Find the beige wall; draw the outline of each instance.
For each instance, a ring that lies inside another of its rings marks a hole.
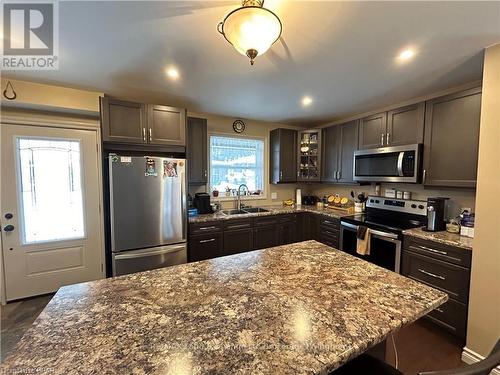
[[[269,181],[269,156],[268,152],[269,148],[269,131],[276,128],[284,128],[301,129],[289,125],[250,120],[244,120],[246,127],[243,136],[261,138],[265,139],[266,146],[265,165],[266,163],[265,181]],[[305,185],[290,184],[277,185],[266,183],[266,199],[258,199],[246,202],[245,203],[251,205],[259,206],[275,204],[281,204],[282,201],[290,198],[295,199],[295,190],[298,186],[305,190]],[[199,117],[207,119],[209,133],[236,135],[232,127],[233,122],[237,118],[214,115],[210,114],[194,113],[189,112],[188,115],[194,117]],[[191,186],[189,190],[192,195],[196,192],[209,192],[209,186]],[[227,201],[221,200],[223,208],[231,208],[235,206],[235,200]],[[271,199],[271,193],[277,193],[277,198],[274,200]]]
[[[18,97],[13,101],[5,99],[2,94],[1,103],[3,106],[32,109],[38,109],[50,111],[77,112],[82,114],[99,116],[99,96],[103,95],[102,93],[55,86],[16,80],[10,80]],[[1,82],[1,90],[3,94],[9,79],[2,77]]]
[[[467,338],[467,348],[483,356],[487,355],[500,336],[500,196],[500,43],[487,49],[485,55],[483,78],[483,82],[478,171],[478,179],[476,203],[476,223],[472,267]]]

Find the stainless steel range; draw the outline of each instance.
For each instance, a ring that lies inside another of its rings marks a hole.
[[[427,216],[427,201],[407,200],[374,196],[369,196],[366,205],[366,213],[343,217],[341,220],[340,249],[351,254],[398,273],[400,272],[402,233],[403,230],[423,226],[426,224]],[[370,255],[363,256],[356,253],[357,233],[359,226],[364,226],[370,229],[371,234]]]

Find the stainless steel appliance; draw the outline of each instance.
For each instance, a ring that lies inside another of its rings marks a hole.
[[[420,176],[422,153],[422,144],[415,144],[411,145],[399,146],[364,150],[359,150],[354,152],[353,172],[355,181],[386,182],[398,182],[415,183],[419,182]]]
[[[186,160],[146,156],[142,157],[109,154],[110,211],[111,233],[112,271],[115,276],[183,263],[187,262],[186,239],[186,176],[185,172]]]
[[[341,220],[340,247],[341,250],[376,264],[380,266],[398,273],[400,272],[402,235],[403,230],[411,228],[424,226],[426,222],[427,201],[407,200],[381,197],[377,196],[369,196],[366,202],[366,212],[362,214],[357,214],[350,216],[343,217]],[[364,226],[370,229],[371,234],[370,251],[370,255],[363,256],[356,253],[357,231],[359,226]]]
[[[431,231],[440,231],[446,229],[445,215],[445,211],[446,201],[449,198],[439,197],[433,198],[427,198],[427,223],[426,230]]]

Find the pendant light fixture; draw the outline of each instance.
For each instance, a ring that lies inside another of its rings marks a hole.
[[[256,57],[265,53],[280,37],[282,30],[282,25],[280,20],[277,15],[270,10],[263,7],[264,0],[243,0],[242,6],[228,14],[223,21],[219,23],[217,29],[234,48],[240,53],[247,56],[250,60],[252,66]]]

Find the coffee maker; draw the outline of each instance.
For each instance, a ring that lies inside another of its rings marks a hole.
[[[446,200],[450,198],[438,197],[427,198],[427,222],[426,231],[441,231],[446,229],[445,214]]]

